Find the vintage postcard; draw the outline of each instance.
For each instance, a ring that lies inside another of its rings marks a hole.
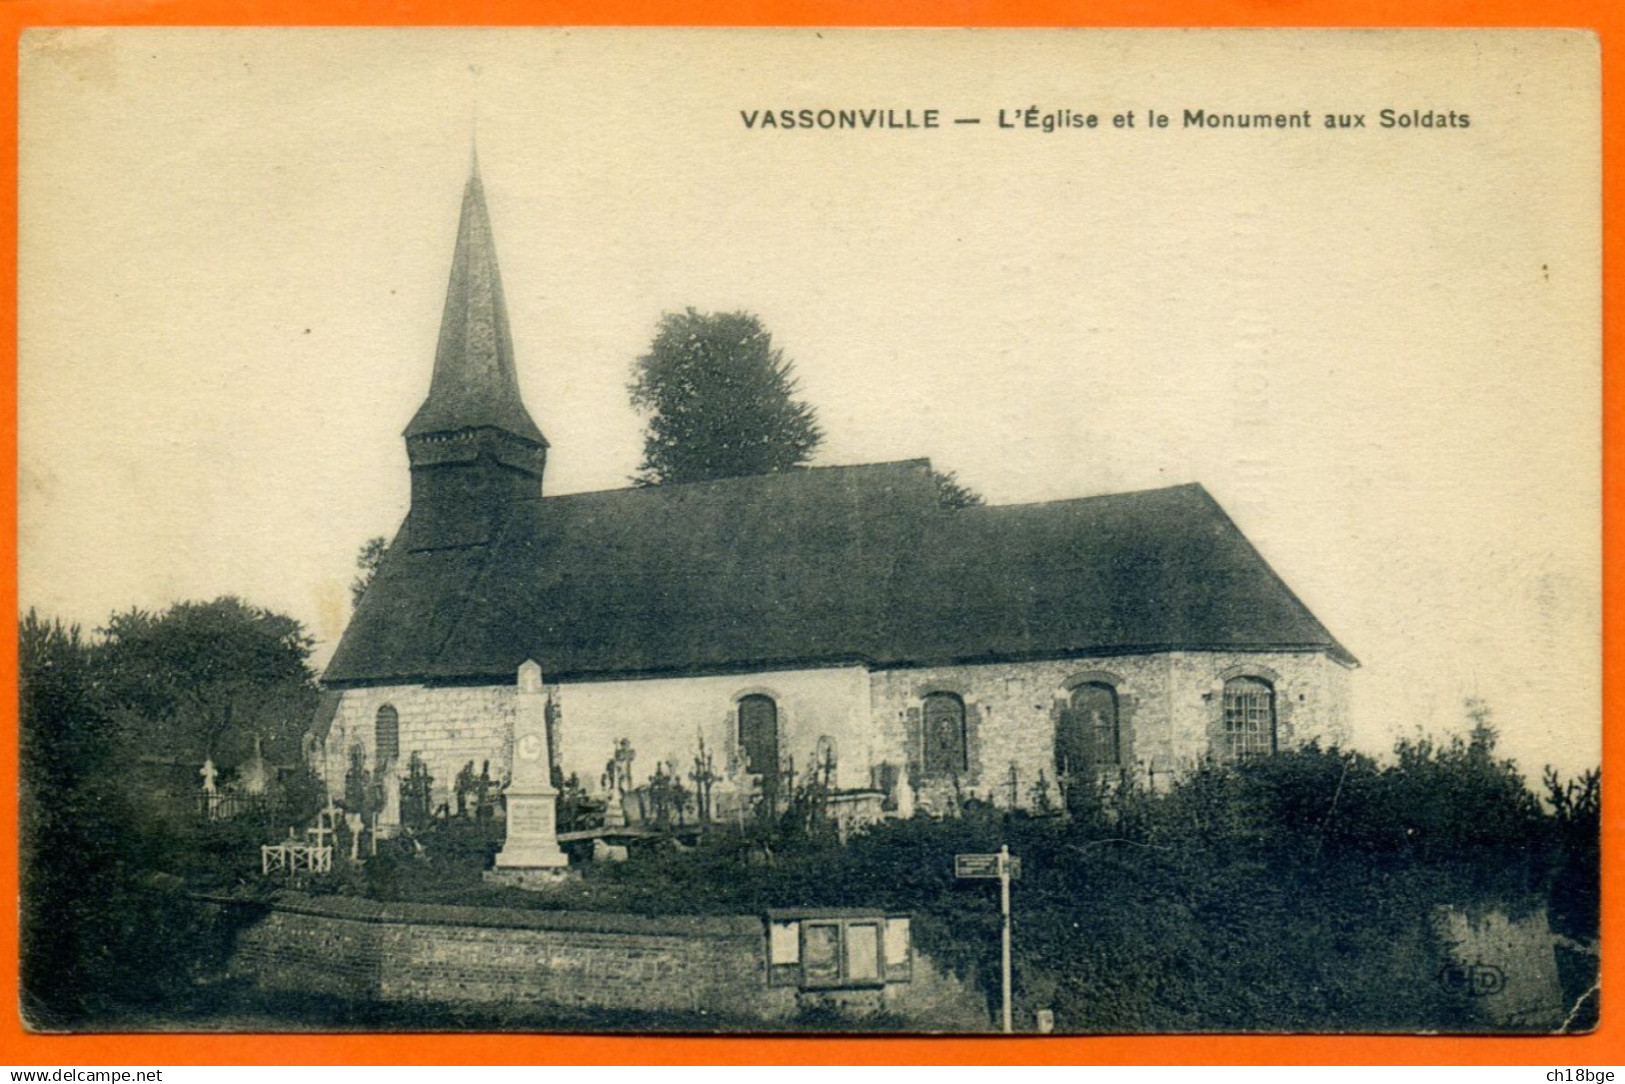
[[[1539,1034],[1590,1031],[1599,1019],[1601,197],[1599,43],[1585,31],[1187,31],[34,28],[20,42],[19,298],[22,1018],[35,1032],[274,1031]]]

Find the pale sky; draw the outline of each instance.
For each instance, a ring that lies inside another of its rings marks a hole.
[[[21,603],[95,628],[114,610],[231,593],[305,621],[325,662],[343,629],[358,546],[399,526],[409,495],[402,430],[427,391],[478,95],[478,144],[527,405],[552,444],[545,486],[552,494],[621,486],[637,467],[642,423],[626,402],[629,371],[665,310],[755,311],[791,358],[828,434],[819,464],[928,457],[999,504],[1202,482],[1303,600],[1364,665],[1353,676],[1357,745],[1381,753],[1401,734],[1460,729],[1464,696],[1484,697],[1525,770],[1585,768],[1599,759],[1599,106],[1595,41],[1570,32],[943,32],[120,29],[30,33],[22,42],[20,463]],[[801,131],[746,129],[740,111],[826,107],[940,110],[938,130]],[[1313,130],[1186,129],[1183,111],[1312,113]],[[997,119],[1029,106],[1100,116],[1095,129],[1006,130]],[[1470,128],[1381,129],[1381,109],[1467,113]],[[1366,129],[1324,131],[1325,112],[1366,113]]]

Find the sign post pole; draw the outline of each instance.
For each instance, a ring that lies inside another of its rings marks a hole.
[[[1001,891],[1002,931],[1002,959],[1003,1031],[1007,1034],[1013,1033],[1011,994],[1012,969],[1011,961],[1010,878],[1010,857],[1008,844],[1001,846],[998,865]]]
[[[1003,1031],[1008,1034],[1013,1032],[1011,989],[1012,985],[1010,895],[1010,881],[1021,878],[1021,860],[1009,853],[1008,844],[1004,844],[997,853],[955,855],[955,877],[969,879],[997,879],[1000,883],[1002,929],[1001,933],[1002,975],[1002,1015]]]

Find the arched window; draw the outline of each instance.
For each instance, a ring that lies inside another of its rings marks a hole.
[[[381,766],[397,760],[399,756],[399,718],[397,710],[392,706],[386,704],[378,710],[375,720],[375,765]]]
[[[923,767],[926,774],[939,776],[958,775],[967,772],[966,710],[963,699],[956,694],[937,691],[926,696],[923,705]]]
[[[1118,698],[1115,688],[1104,682],[1087,682],[1077,686],[1072,691],[1057,739],[1057,769],[1069,775],[1082,771],[1105,767],[1115,767],[1121,765],[1121,746]]]
[[[1222,760],[1237,760],[1274,753],[1276,749],[1276,728],[1274,690],[1268,681],[1255,677],[1236,677],[1225,681],[1222,697],[1221,748],[1216,751]]]
[[[738,726],[739,748],[744,759],[746,772],[762,776],[766,786],[776,786],[779,767],[779,740],[776,702],[767,695],[751,694],[740,698],[738,702]]]

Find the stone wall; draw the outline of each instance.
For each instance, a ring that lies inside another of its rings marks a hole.
[[[1146,784],[1158,788],[1206,758],[1221,709],[1224,680],[1243,674],[1265,678],[1274,686],[1280,748],[1289,748],[1317,738],[1324,744],[1345,744],[1350,740],[1347,669],[1319,653],[1170,652],[1141,655],[877,671],[871,675],[872,711],[884,754],[900,765],[911,765],[925,801],[943,801],[949,781],[920,777],[920,711],[925,695],[947,691],[963,697],[967,709],[968,769],[959,782],[961,795],[1010,805],[1013,766],[1017,805],[1030,805],[1040,770],[1051,783],[1056,779],[1055,736],[1060,711],[1076,684],[1095,681],[1111,685],[1117,691],[1123,764]]]
[[[644,783],[660,763],[673,764],[685,782],[702,737],[715,762],[714,808],[725,811],[746,789],[738,747],[737,704],[747,694],[767,694],[778,706],[781,760],[803,775],[821,740],[836,752],[838,787],[867,788],[884,774],[917,781],[921,798],[938,808],[947,800],[954,780],[923,778],[920,771],[922,698],[934,691],[962,696],[967,707],[968,769],[957,779],[960,795],[1007,805],[1014,803],[1030,807],[1040,772],[1054,784],[1056,726],[1071,690],[1082,681],[1108,684],[1118,692],[1122,764],[1145,784],[1159,788],[1209,755],[1222,721],[1222,691],[1226,678],[1243,675],[1262,677],[1274,687],[1279,745],[1287,749],[1318,738],[1325,745],[1349,741],[1348,671],[1322,653],[1187,652],[870,671],[862,666],[555,685],[554,758],[566,776],[573,774],[593,793],[618,740],[629,739],[637,757],[631,769],[635,783]],[[398,713],[400,756],[395,772],[403,775],[410,753],[419,752],[434,777],[434,803],[449,802],[457,772],[471,760],[477,772],[486,760],[498,784],[509,775],[515,691],[512,685],[456,687],[412,685],[345,690],[325,746],[322,769],[332,791],[340,792],[350,749],[359,744],[375,766],[375,720],[386,704]],[[899,794],[899,813],[911,812],[915,793]]]
[[[231,968],[265,990],[285,994],[319,994],[354,1001],[526,1005],[574,1010],[703,1013],[727,1019],[770,1021],[793,1017],[806,996],[794,989],[767,985],[765,923],[754,917],[646,916],[381,903],[353,898],[289,896],[239,934]],[[937,970],[928,959],[915,953],[913,981],[867,992],[857,1011],[889,1010],[925,1029],[980,1030],[988,1026],[984,998],[971,987]]]
[[[440,686],[406,685],[366,687],[345,690],[319,756],[318,770],[335,796],[341,795],[352,747],[363,748],[369,770],[377,770],[376,721],[380,708],[393,707],[398,717],[399,754],[394,773],[404,776],[411,753],[419,752],[433,777],[432,804],[455,804],[452,794],[458,772],[472,760],[476,774],[489,759],[492,778],[500,782],[509,772],[516,685],[499,686]]]
[[[863,666],[652,679],[572,683],[558,686],[559,738],[555,755],[565,775],[574,773],[593,791],[618,739],[629,739],[637,755],[632,771],[638,784],[646,780],[660,762],[673,763],[684,777],[690,771],[702,736],[721,779],[719,793],[742,784],[737,718],[739,699],[756,693],[772,698],[777,708],[781,764],[793,757],[797,773],[804,772],[822,737],[835,749],[838,787],[867,787],[875,743],[869,722],[869,675]]]

